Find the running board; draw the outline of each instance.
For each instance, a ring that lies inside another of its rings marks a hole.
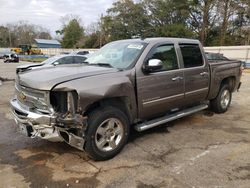
[[[141,132],[146,130],[157,126],[174,120],[184,117],[197,112],[208,108],[208,105],[206,104],[202,104],[197,106],[185,109],[186,110],[179,111],[173,114],[162,117],[146,122],[139,124],[136,125],[135,128],[137,131]]]

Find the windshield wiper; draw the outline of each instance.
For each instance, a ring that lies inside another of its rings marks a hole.
[[[91,63],[88,65],[95,65],[107,67],[113,68],[113,66],[111,64],[107,63]]]

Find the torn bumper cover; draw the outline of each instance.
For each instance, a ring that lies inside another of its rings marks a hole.
[[[63,141],[54,125],[56,120],[56,119],[53,115],[47,114],[43,114],[36,112],[31,112],[28,107],[25,106],[19,103],[19,101],[15,98],[13,98],[10,102],[11,106],[11,110],[15,120],[21,133],[27,136],[32,138],[39,137],[43,139],[55,142]]]
[[[15,120],[21,133],[27,136],[32,138],[39,137],[43,139],[51,141],[56,142],[64,141],[70,145],[78,149],[83,150],[84,144],[84,139],[69,132],[62,128],[58,127],[55,126],[57,121],[56,116],[49,114],[42,114],[38,112],[34,112],[30,111],[27,107],[19,103],[19,101],[15,98],[10,101],[11,106],[11,110]]]

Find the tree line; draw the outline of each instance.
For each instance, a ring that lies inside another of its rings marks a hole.
[[[114,40],[134,37],[138,36],[143,37],[183,37],[199,39],[204,46],[227,45],[241,45],[250,44],[250,0],[143,0],[137,3],[131,0],[121,0],[116,2],[115,2],[111,8],[107,10],[107,15],[101,18],[100,25],[100,30],[103,43]]]
[[[34,24],[32,24],[26,21],[19,21],[19,22],[11,24],[7,24],[6,26],[0,26],[0,47],[18,47],[18,45],[23,44],[32,44],[35,38],[47,39],[51,39],[52,38],[48,30],[48,29],[42,27]]]
[[[98,48],[111,41],[122,39],[141,37],[141,38],[152,37],[182,37],[199,39],[203,45],[207,46],[240,45],[250,45],[250,0],[142,0],[138,2],[131,0],[120,0],[113,3],[111,7],[106,12],[105,16],[101,16],[98,22],[90,24],[87,28],[82,26],[82,21],[79,16],[69,15],[61,18],[62,27],[56,31],[64,48]],[[44,28],[24,22],[20,22],[14,25],[0,26],[0,47],[11,45],[14,46],[18,43],[26,43],[35,38],[39,38],[50,39],[51,37],[48,31]]]

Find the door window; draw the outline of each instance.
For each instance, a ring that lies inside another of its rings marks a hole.
[[[174,45],[172,44],[166,44],[168,45],[163,45],[159,46],[154,49],[151,57],[149,58],[152,59],[158,59],[162,61],[163,65],[163,69],[159,71],[165,71],[177,69],[179,68],[176,54]]]
[[[61,65],[64,64],[73,64],[73,57],[71,56],[68,56],[64,57],[60,59],[59,59],[55,62],[59,62],[57,63]]]
[[[85,62],[86,58],[86,57],[75,56],[74,59],[74,63],[78,64],[83,63]]]
[[[180,46],[181,52],[183,57],[184,65],[185,68],[198,67],[203,65],[203,59],[202,54],[200,48],[198,44],[180,44]]]

